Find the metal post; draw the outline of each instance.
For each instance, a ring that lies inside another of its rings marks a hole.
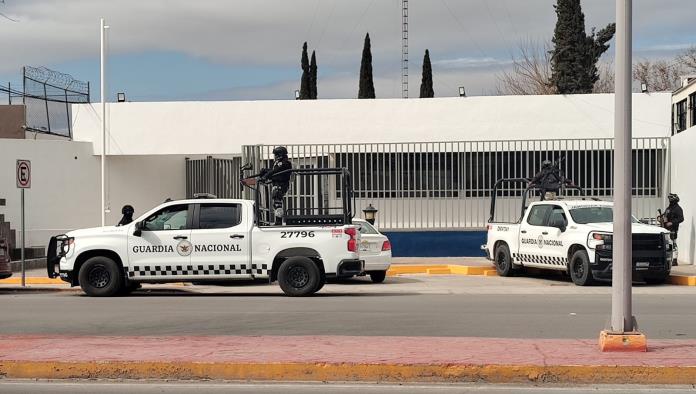
[[[633,331],[632,303],[632,252],[631,209],[632,168],[631,164],[632,110],[631,82],[632,46],[632,0],[616,0],[616,65],[615,100],[615,120],[614,215],[613,249],[612,298],[611,327],[613,332],[628,332]]]
[[[20,255],[21,253],[21,286],[25,287],[26,283],[25,280],[26,276],[25,263],[25,190],[23,187],[21,190],[21,250]]]
[[[101,146],[101,204],[100,208],[101,222],[101,227],[105,226],[105,208],[106,204],[105,181],[105,163],[106,157],[105,153],[106,145],[106,104],[105,99],[106,95],[105,91],[106,87],[105,78],[105,27],[104,18],[100,18],[100,63],[101,115],[101,127],[102,131]]]

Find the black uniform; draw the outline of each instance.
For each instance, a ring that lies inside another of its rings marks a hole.
[[[545,193],[550,192],[558,194],[562,184],[564,183],[564,178],[558,166],[553,166],[550,161],[543,161],[542,168],[531,181],[530,184],[537,187],[541,190],[541,200],[545,200]]]
[[[133,220],[134,208],[130,205],[127,205],[123,206],[122,211],[123,216],[117,225],[117,226],[121,226],[129,224],[134,221]]]
[[[278,147],[273,150],[275,160],[272,167],[269,169],[264,169],[261,173],[260,179],[263,181],[270,181],[272,185],[271,193],[271,197],[273,201],[273,206],[275,211],[283,207],[283,199],[288,190],[291,176],[292,165],[288,158],[287,149],[284,147]],[[281,218],[276,213],[276,224],[280,224]]]
[[[668,196],[670,203],[663,215],[663,219],[665,228],[671,231],[672,239],[676,240],[677,238],[679,228],[679,224],[684,221],[683,211],[679,204],[678,205],[679,199],[676,195],[670,195]]]

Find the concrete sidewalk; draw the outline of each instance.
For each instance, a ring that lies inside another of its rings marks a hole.
[[[0,336],[0,375],[9,378],[217,379],[295,381],[392,381],[437,382],[469,381],[486,382],[623,383],[646,384],[696,384],[696,340],[672,340],[650,341],[648,353],[600,353],[596,340],[579,340],[416,337],[292,336],[192,336],[141,337],[61,336]]]

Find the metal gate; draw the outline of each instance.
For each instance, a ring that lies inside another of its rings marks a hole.
[[[186,159],[186,194],[187,198],[193,198],[194,194],[199,193],[208,193],[213,194],[220,198],[242,198],[241,186],[239,182],[239,178],[241,162],[241,157],[234,157],[230,159],[220,159],[209,156],[204,159]]]
[[[599,139],[474,141],[446,142],[332,144],[285,145],[295,169],[310,166],[325,167],[346,167],[352,174],[356,203],[355,208],[358,213],[370,204],[379,209],[377,220],[379,227],[386,230],[430,230],[481,229],[486,226],[493,187],[498,178],[530,178],[539,170],[543,160],[562,160],[561,167],[568,177],[584,188],[587,196],[610,200],[613,196],[613,138]],[[633,214],[639,218],[655,216],[657,208],[664,207],[666,193],[669,189],[670,138],[635,138],[633,142]],[[518,220],[523,187],[502,189],[497,198],[496,220]],[[242,161],[250,163],[256,168],[267,167],[272,159],[273,145],[243,146]],[[337,199],[335,187],[329,185],[327,199]]]

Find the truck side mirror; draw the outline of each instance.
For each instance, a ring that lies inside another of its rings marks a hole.
[[[565,232],[567,228],[567,225],[565,221],[562,217],[555,217],[553,218],[552,218],[549,224],[550,227],[558,228],[561,232]]]
[[[134,225],[135,229],[133,235],[136,236],[140,237],[142,235],[142,231],[143,227],[144,227],[143,222],[139,221],[134,223],[136,224]]]

